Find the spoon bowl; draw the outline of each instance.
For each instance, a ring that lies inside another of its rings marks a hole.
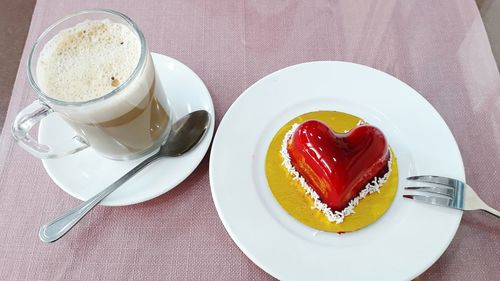
[[[168,156],[172,157],[179,156],[190,150],[200,142],[208,128],[209,122],[209,113],[204,110],[200,110],[189,113],[172,125],[172,130],[164,144],[161,147],[159,153],[162,156]]]

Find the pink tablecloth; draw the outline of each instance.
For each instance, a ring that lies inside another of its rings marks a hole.
[[[0,143],[0,280],[62,280],[77,279],[94,280],[199,279],[203,280],[272,279],[252,263],[230,239],[218,217],[211,198],[208,176],[208,156],[188,179],[169,193],[148,202],[128,207],[112,208],[98,207],[70,233],[55,244],[44,244],[38,240],[37,231],[40,225],[79,202],[58,188],[46,174],[40,162],[17,147],[12,140],[9,127],[16,112],[35,98],[26,79],[24,66],[28,49],[38,35],[55,20],[77,10],[96,7],[111,8],[124,12],[136,21],[144,32],[152,51],[167,54],[185,63],[200,75],[211,92],[219,121],[234,100],[251,84],[273,71],[293,64],[315,60],[343,60],[364,64],[394,75],[414,88],[432,103],[448,123],[459,144],[465,164],[468,181],[491,205],[500,208],[499,178],[500,147],[500,79],[478,11],[473,0],[453,1],[415,0],[395,1],[173,1],[75,1],[54,1],[38,0]],[[431,268],[418,278],[424,280],[492,280],[500,278],[500,221],[491,216],[473,212],[465,214],[457,234],[448,250]],[[201,211],[196,217],[189,211],[194,207]]]

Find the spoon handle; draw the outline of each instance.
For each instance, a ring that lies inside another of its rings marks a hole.
[[[157,153],[146,159],[116,181],[99,193],[88,200],[81,203],[81,204],[65,213],[49,222],[41,227],[39,233],[39,238],[44,242],[50,243],[57,240],[63,236],[74,226],[91,210],[100,202],[138,172],[148,165],[150,163],[159,158],[159,154]]]

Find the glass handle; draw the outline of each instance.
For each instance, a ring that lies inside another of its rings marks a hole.
[[[73,154],[86,148],[89,146],[86,140],[82,137],[77,135],[70,139],[62,143],[57,147],[51,147],[47,145],[38,143],[29,133],[33,126],[37,124],[41,120],[50,114],[54,112],[52,108],[37,99],[35,102],[28,106],[18,113],[12,126],[12,132],[15,140],[21,147],[36,157],[44,159],[54,158],[58,158],[66,155]]]

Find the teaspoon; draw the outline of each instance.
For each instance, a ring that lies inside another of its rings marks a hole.
[[[167,139],[158,152],[143,161],[123,176],[102,191],[83,203],[49,222],[41,227],[39,232],[39,236],[42,241],[47,243],[56,241],[63,236],[74,226],[91,210],[100,202],[138,172],[152,162],[162,157],[174,157],[179,156],[185,153],[195,146],[202,138],[209,125],[209,112],[202,110],[189,113],[173,124],[172,129]]]

